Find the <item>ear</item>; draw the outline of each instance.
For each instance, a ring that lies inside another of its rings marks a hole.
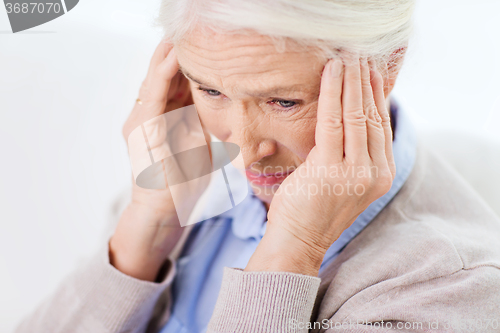
[[[395,85],[399,72],[403,64],[404,59],[407,49],[407,45],[398,49],[391,54],[386,65],[387,69],[386,74],[384,78],[384,89],[385,97],[387,98],[393,89]]]

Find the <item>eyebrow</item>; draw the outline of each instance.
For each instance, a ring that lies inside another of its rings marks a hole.
[[[264,91],[254,92],[247,92],[248,95],[256,97],[269,97],[274,95],[278,95],[292,92],[296,92],[301,90],[307,93],[312,93],[302,84],[294,84],[289,86],[275,87]],[[206,87],[210,87],[212,85],[203,82],[199,79],[195,78],[188,72],[179,64],[179,71],[186,77],[194,82],[195,82]]]
[[[179,64],[179,72],[181,72],[184,76],[193,81],[201,85],[205,85],[208,86],[210,85],[206,84],[195,78],[189,73]]]

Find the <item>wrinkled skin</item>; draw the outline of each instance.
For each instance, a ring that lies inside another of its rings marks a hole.
[[[241,148],[246,168],[258,174],[269,174],[294,170],[304,162],[315,143],[316,116],[322,71],[326,63],[327,59],[318,55],[314,50],[289,47],[284,53],[279,53],[272,42],[268,37],[256,34],[246,35],[221,35],[205,29],[195,31],[174,47],[181,70],[188,76],[204,84],[189,80],[192,97],[205,128],[220,140],[235,143]],[[250,182],[255,194],[269,207],[277,186],[260,186]],[[291,88],[288,91],[258,94],[277,87]],[[392,86],[386,88],[387,96]]]

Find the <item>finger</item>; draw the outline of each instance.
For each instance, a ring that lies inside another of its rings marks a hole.
[[[387,109],[385,96],[384,91],[384,84],[383,77],[377,69],[374,63],[372,63],[370,72],[372,89],[375,103],[381,120],[382,127],[384,132],[385,144],[385,154],[388,165],[394,179],[396,172],[396,167],[394,158],[393,153],[393,135],[391,125],[389,112]]]
[[[129,117],[124,125],[123,134],[126,140],[131,131],[145,122],[154,118],[164,113],[166,109],[166,97],[171,78],[175,75],[176,68],[178,65],[174,52],[169,52],[168,56],[155,68],[158,70],[151,72],[151,87],[141,86],[139,97],[142,101],[142,106],[136,103]]]
[[[132,131],[148,121],[157,117],[164,113],[166,109],[166,98],[170,83],[178,68],[178,64],[172,46],[162,43],[156,50],[152,60],[148,77],[150,86],[142,85],[139,93],[139,97],[142,101],[142,105],[136,104],[133,109],[122,130],[124,137],[128,143],[128,137]],[[166,50],[171,50],[160,62],[160,58],[165,54],[161,53]]]
[[[150,79],[151,79],[153,75],[155,70],[158,66],[166,57],[170,51],[173,47],[173,44],[172,44],[168,42],[164,42],[164,40],[162,40],[158,45],[155,50],[151,59],[146,77],[144,81],[144,85],[149,87],[150,85]]]
[[[345,69],[342,100],[343,117],[344,135],[344,146],[345,158],[351,162],[358,161],[365,161],[369,159],[367,144],[366,117],[363,109],[361,75],[359,57],[355,56],[344,59],[345,63]]]
[[[178,70],[178,64],[174,49],[171,49],[166,58],[158,65],[151,78],[150,83],[148,100],[147,101],[153,112],[163,113],[166,107],[169,88],[172,80]]]
[[[321,152],[323,156],[331,156],[333,163],[340,163],[343,159],[343,153],[344,149],[343,144],[342,107],[341,101],[343,78],[343,63],[341,59],[333,59],[328,62],[323,71],[321,80],[320,93],[318,100],[317,123],[316,125],[315,138],[316,145]]]
[[[367,120],[367,142],[369,155],[375,165],[382,167],[387,167],[387,162],[385,152],[385,140],[384,131],[382,127],[381,118],[379,115],[376,104],[375,104],[373,92],[371,84],[370,68],[367,59],[363,57],[361,63],[362,88],[364,109]]]

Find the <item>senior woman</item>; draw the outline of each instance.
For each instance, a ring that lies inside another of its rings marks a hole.
[[[292,0],[216,1],[163,0],[158,21],[166,30],[166,39],[156,49],[135,106],[122,130],[125,137],[147,120],[194,103],[205,132],[223,141],[235,143],[241,148],[251,195],[233,209],[212,218],[210,209],[220,204],[221,194],[213,188],[203,221],[189,228],[180,227],[169,189],[152,191],[133,184],[131,199],[125,203],[112,236],[99,253],[72,275],[19,327],[17,332],[361,332],[398,330],[415,332],[444,331],[459,332],[474,327],[483,332],[497,331],[500,312],[500,221],[470,187],[440,159],[419,145],[405,112],[390,96],[405,54],[411,28],[413,0],[299,1]],[[313,171],[323,168],[328,174]]]

